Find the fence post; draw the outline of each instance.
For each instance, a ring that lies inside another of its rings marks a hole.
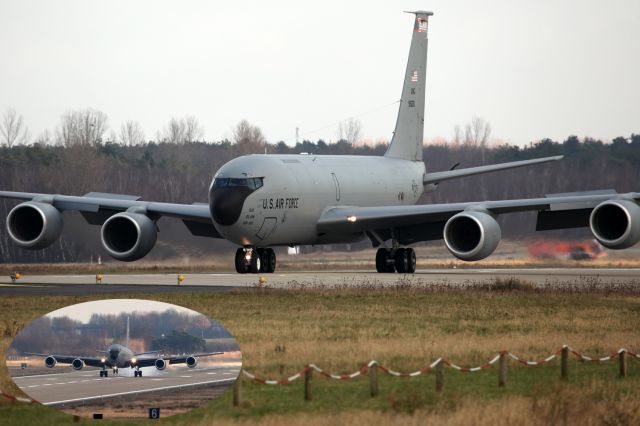
[[[499,386],[502,387],[506,386],[507,368],[507,355],[504,351],[500,353],[499,364]]]
[[[627,373],[627,372],[626,349],[625,351],[624,349],[620,351],[619,356],[619,377],[622,378],[626,377]]]
[[[240,406],[241,402],[241,395],[240,391],[242,374],[240,374],[234,383],[233,388],[233,406],[236,407]]]
[[[436,392],[442,392],[444,385],[444,363],[442,359],[437,363],[436,368]]]
[[[377,367],[378,367],[377,363],[373,363],[369,368],[370,389],[370,393],[371,397],[378,395],[378,388],[377,371]]]
[[[568,367],[569,347],[565,344],[562,349],[561,356],[561,379],[566,381],[567,379],[568,381]]]
[[[311,401],[312,399],[312,390],[311,386],[312,374],[313,371],[308,365],[304,375],[304,397],[305,401]]]

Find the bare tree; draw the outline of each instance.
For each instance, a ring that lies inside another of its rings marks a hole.
[[[204,130],[197,120],[194,116],[187,116],[186,118],[182,119],[173,118],[169,121],[168,126],[164,128],[162,132],[158,132],[157,137],[158,141],[179,144],[187,142],[192,142],[200,140],[204,134]]]
[[[344,140],[351,144],[355,144],[361,139],[362,124],[360,120],[354,118],[350,118],[339,123],[337,134],[339,140]]]
[[[471,121],[465,127],[465,144],[475,146],[486,147],[491,133],[491,128],[490,123],[486,121],[482,118],[474,116]]]
[[[51,132],[47,129],[46,129],[35,138],[34,143],[34,144],[43,145],[48,145],[52,143],[52,139]]]
[[[253,125],[243,118],[236,126],[233,130],[233,139],[243,154],[254,153],[260,152],[266,145],[266,139],[261,130],[260,127]]]
[[[198,141],[202,139],[204,135],[204,129],[199,123],[197,119],[193,116],[187,116],[184,120],[184,137],[186,142],[191,142]]]
[[[108,119],[106,114],[100,111],[88,108],[90,109],[69,111],[64,114],[61,119],[61,123],[57,131],[57,142],[67,147],[76,145],[85,146],[91,146],[100,143],[107,128]]]
[[[132,146],[140,144],[144,142],[145,135],[139,122],[129,120],[122,125],[120,129],[119,142],[127,146]]]
[[[2,136],[2,141],[10,148],[16,143],[21,144],[27,144],[30,137],[29,129],[24,125],[22,115],[18,116],[15,110],[9,107],[2,118],[2,122],[0,124],[0,132]]]

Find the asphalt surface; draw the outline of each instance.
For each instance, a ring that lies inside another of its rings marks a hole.
[[[108,378],[99,377],[99,369],[84,369],[77,371],[72,370],[64,373],[44,374],[12,377],[17,386],[33,399],[43,404],[52,406],[69,405],[85,402],[120,397],[126,395],[133,399],[143,399],[151,392],[172,389],[180,390],[195,386],[227,386],[233,383],[239,374],[241,362],[212,366],[199,365],[192,369],[183,365],[175,366],[169,366],[163,371],[159,371],[152,367],[142,368],[143,376],[139,378],[134,377],[132,369],[120,369],[119,374],[115,375],[109,370]],[[20,374],[19,370],[13,370],[11,374]]]
[[[37,295],[77,295],[152,292],[156,293],[177,292],[225,292],[237,290],[259,289],[259,277],[265,277],[267,288],[298,288],[324,286],[330,287],[391,286],[411,284],[420,285],[468,285],[490,283],[499,278],[504,279],[512,277],[531,282],[535,285],[551,285],[565,283],[578,285],[585,284],[623,285],[640,284],[640,268],[599,269],[565,268],[542,268],[538,269],[430,269],[419,270],[414,274],[381,274],[369,271],[338,271],[292,272],[268,274],[244,274],[226,273],[204,274],[184,274],[185,280],[178,286],[176,274],[121,274],[105,275],[101,284],[96,284],[94,275],[26,275],[13,284],[8,276],[0,276],[0,295],[32,294]]]

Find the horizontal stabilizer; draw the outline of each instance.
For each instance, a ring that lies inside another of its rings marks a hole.
[[[453,170],[441,172],[427,173],[423,182],[424,185],[431,184],[437,184],[443,181],[451,179],[474,175],[509,169],[560,160],[564,156],[553,156],[551,157],[547,157],[535,159],[504,163]]]

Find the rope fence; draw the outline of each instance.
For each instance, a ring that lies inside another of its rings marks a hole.
[[[561,380],[568,380],[568,361],[570,353],[584,362],[601,363],[619,359],[619,377],[627,377],[627,357],[640,359],[640,355],[622,348],[604,357],[591,357],[579,352],[565,344],[554,353],[545,358],[538,360],[530,360],[524,359],[506,350],[498,353],[484,364],[476,366],[461,366],[445,358],[438,358],[430,364],[415,371],[397,371],[373,359],[357,370],[351,373],[336,373],[325,370],[315,364],[309,364],[294,375],[280,379],[271,379],[263,378],[251,373],[243,368],[241,374],[258,384],[278,386],[290,384],[299,379],[304,378],[305,384],[305,400],[311,400],[311,378],[314,371],[326,378],[336,380],[346,381],[365,375],[369,376],[371,396],[378,395],[378,385],[377,378],[379,370],[388,375],[397,377],[410,378],[420,376],[435,371],[436,379],[436,392],[442,392],[444,385],[444,366],[448,367],[461,373],[471,373],[493,368],[497,362],[499,368],[498,381],[498,386],[506,386],[507,364],[508,357],[526,367],[542,366],[560,357]],[[240,376],[234,385],[234,406],[240,405]]]
[[[493,368],[495,364],[499,364],[498,386],[506,386],[507,360],[509,358],[526,367],[540,366],[548,363],[556,358],[560,357],[561,379],[568,380],[568,361],[570,353],[584,362],[602,363],[618,359],[619,363],[619,370],[618,377],[627,377],[627,357],[640,359],[640,355],[624,348],[618,350],[605,357],[592,357],[581,353],[567,345],[563,345],[559,350],[549,356],[540,360],[526,360],[506,350],[498,353],[486,363],[472,367],[461,366],[445,358],[438,358],[430,364],[415,371],[397,371],[375,360],[370,361],[354,372],[347,374],[339,374],[325,370],[315,364],[309,364],[293,375],[279,379],[267,379],[251,373],[243,368],[241,374],[258,384],[277,386],[290,384],[304,377],[305,387],[304,394],[305,400],[312,400],[311,384],[314,371],[326,378],[334,380],[346,381],[365,375],[369,376],[371,397],[378,394],[378,370],[390,376],[406,378],[411,378],[423,375],[435,371],[436,379],[436,391],[441,392],[444,386],[444,366],[448,367],[461,373],[471,373]],[[233,390],[233,406],[239,406],[241,402],[240,393],[241,376],[237,378]],[[12,402],[32,403],[37,402],[29,398],[17,397],[0,391],[0,395]]]

